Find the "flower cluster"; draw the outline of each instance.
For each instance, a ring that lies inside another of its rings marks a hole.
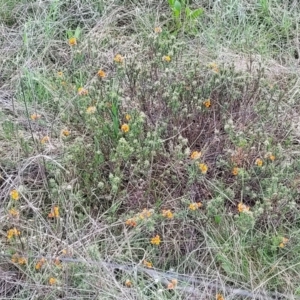
[[[240,213],[244,212],[248,212],[250,208],[251,207],[247,206],[241,202],[238,204],[238,210]]]
[[[282,237],[282,240],[279,245],[280,248],[284,248],[288,242],[290,240],[284,237]]]
[[[18,191],[15,189],[13,189],[10,193],[10,195],[11,199],[15,200],[19,200],[20,196]]]
[[[40,270],[46,261],[46,259],[44,258],[42,258],[36,263],[35,268],[36,270]]]
[[[202,163],[201,162],[198,166],[202,174],[206,174],[208,170],[208,166],[206,164]]]
[[[27,259],[24,257],[20,256],[16,253],[12,256],[11,261],[14,263],[18,263],[20,265],[25,265],[27,263]]]
[[[154,245],[159,245],[161,243],[161,239],[159,235],[154,236],[156,237],[151,238],[151,244]]]
[[[17,227],[13,227],[13,228],[8,230],[7,233],[7,239],[9,240],[13,238],[14,237],[16,237],[20,235],[20,231],[15,228]]]
[[[166,218],[171,219],[174,217],[173,212],[172,214],[171,210],[162,210],[162,216]]]
[[[189,205],[189,209],[193,211],[194,211],[201,207],[202,205],[202,203],[200,202],[195,203],[197,202],[195,202],[190,204]]]
[[[59,208],[58,206],[54,206],[51,211],[48,215],[49,218],[59,218]]]
[[[194,150],[191,154],[190,158],[193,160],[196,160],[200,158],[201,156],[201,152],[195,151]]]

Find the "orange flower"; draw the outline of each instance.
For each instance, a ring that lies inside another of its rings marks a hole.
[[[77,45],[77,39],[74,37],[73,37],[69,39],[69,45],[72,46]]]
[[[264,164],[263,163],[262,159],[258,158],[257,160],[256,158],[255,164],[260,167]]]
[[[36,121],[36,120],[41,118],[41,115],[36,113],[35,113],[30,116],[31,120]]]
[[[40,270],[43,265],[46,261],[45,258],[42,258],[36,263],[35,268],[36,270]]]
[[[7,238],[8,240],[12,239],[12,238],[20,235],[20,231],[16,229],[16,227],[13,228],[8,230],[7,233]]]
[[[59,258],[57,257],[56,257],[53,262],[54,262],[54,263],[57,267],[61,267],[61,262]]]
[[[17,263],[21,265],[25,265],[27,263],[27,259],[24,257],[19,256],[16,252],[12,257],[11,260],[13,263]]]
[[[269,159],[272,161],[276,160],[275,159],[275,157],[272,153],[269,155]]]
[[[223,295],[218,293],[216,296],[216,300],[225,300],[223,296],[221,296]]]
[[[250,207],[248,206],[247,206],[241,202],[238,204],[238,210],[241,214],[241,212],[245,212],[249,211]]]
[[[63,72],[59,71],[61,72],[57,72],[57,76],[61,78],[62,76],[63,78]]]
[[[131,287],[132,285],[132,283],[128,278],[125,282],[125,286],[127,287]]]
[[[190,158],[194,160],[196,160],[200,158],[201,156],[201,152],[195,151],[194,150],[191,154]]]
[[[128,124],[123,124],[121,127],[121,131],[125,133],[127,133],[130,129]]]
[[[144,259],[143,264],[144,266],[148,268],[153,268],[153,264],[152,263],[145,260]]]
[[[11,199],[15,200],[19,200],[20,196],[19,197],[19,192],[15,189],[13,189],[10,193],[10,195]]]
[[[197,204],[195,201],[193,204],[192,202],[189,206],[189,209],[193,211],[194,211],[202,206],[202,203],[201,202],[197,202]]]
[[[163,56],[162,59],[163,61],[170,62],[171,61],[171,57],[169,56]]]
[[[56,284],[57,283],[57,279],[52,277],[49,279],[49,284],[52,285]]]
[[[239,172],[239,168],[238,167],[234,167],[232,171],[232,174],[235,176],[237,176]]]
[[[154,30],[155,33],[161,33],[162,32],[162,28],[160,27],[155,27]]]
[[[128,226],[132,227],[136,227],[137,225],[137,223],[134,218],[129,218],[131,219],[126,220],[125,224]]]
[[[82,87],[79,87],[78,90],[78,95],[83,96],[89,95],[88,94],[88,90]]]
[[[126,113],[125,118],[128,122],[131,118],[132,117],[128,114],[127,115]]]
[[[164,218],[165,217],[169,219],[172,219],[173,217],[173,213],[169,210],[162,210],[162,214]]]
[[[105,78],[106,77],[106,73],[102,70],[99,70],[97,73],[97,75],[101,78]]]
[[[58,206],[54,206],[50,213],[48,215],[49,218],[59,218],[59,208]]]
[[[203,102],[203,103],[206,108],[209,108],[211,106],[211,102],[210,99],[208,99]]]
[[[200,170],[201,170],[202,174],[206,174],[208,170],[208,166],[206,164],[202,163],[201,163],[198,165]]]
[[[124,57],[122,55],[118,54],[114,57],[114,61],[117,63],[123,63],[124,59]]]
[[[158,235],[157,235],[151,239],[151,244],[154,245],[159,245],[161,242],[160,236]]]

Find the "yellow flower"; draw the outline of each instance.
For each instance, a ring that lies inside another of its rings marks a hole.
[[[280,248],[284,248],[287,243],[288,243],[289,239],[288,239],[284,237],[283,236],[282,241],[279,245]]]
[[[211,102],[210,99],[208,99],[203,102],[203,103],[206,108],[209,108],[211,106]]]
[[[102,70],[99,70],[97,73],[97,75],[101,78],[105,78],[106,77],[106,73]]]
[[[239,172],[239,168],[238,167],[234,167],[232,171],[232,174],[235,176],[237,176]]]
[[[33,114],[30,116],[31,120],[36,121],[36,120],[41,118],[41,115],[39,114],[33,113],[35,114]]]
[[[131,287],[132,285],[132,283],[128,278],[125,282],[125,286],[127,287]]]
[[[20,235],[20,231],[17,230],[15,226],[14,228],[8,230],[7,233],[7,239],[11,239],[12,238]]]
[[[82,87],[79,87],[78,90],[78,95],[83,96],[89,95],[88,94],[88,90]]]
[[[141,219],[149,218],[152,214],[152,211],[147,209],[143,209],[143,210],[139,215],[138,217]]]
[[[74,37],[73,37],[69,39],[69,45],[72,46],[77,45],[77,39]]]
[[[96,106],[89,106],[86,111],[87,114],[94,114],[96,111]]]
[[[49,279],[49,284],[52,285],[56,284],[57,283],[57,279],[52,277]]]
[[[36,270],[40,270],[43,265],[46,261],[45,258],[42,258],[36,263],[35,268]]]
[[[11,260],[13,263],[17,263],[21,265],[25,265],[27,263],[27,259],[24,257],[19,256],[16,252],[12,257]]]
[[[125,133],[127,133],[130,129],[128,124],[123,124],[121,127],[121,131]]]
[[[144,266],[148,268],[153,268],[153,264],[152,263],[147,261],[148,260],[144,260],[143,263]]]
[[[132,227],[136,227],[137,225],[137,223],[134,218],[129,218],[131,219],[126,220],[125,224],[128,226]]]
[[[157,235],[151,239],[151,244],[154,245],[159,245],[161,242],[160,236],[158,235]]]
[[[219,292],[216,296],[216,300],[225,300],[225,299],[222,294],[219,294]]]
[[[11,199],[15,200],[19,200],[20,196],[18,191],[15,189],[11,191],[10,194]]]
[[[199,169],[201,170],[202,174],[206,174],[208,170],[208,166],[206,164],[202,163],[199,164]]]
[[[260,167],[264,164],[263,163],[262,159],[258,158],[257,160],[256,158],[255,164]]]
[[[155,33],[161,33],[162,32],[162,28],[160,27],[155,27],[154,30]]]
[[[118,54],[114,57],[114,61],[118,63],[123,63],[124,59],[124,57],[122,55]]]
[[[211,63],[207,66],[214,71],[214,72],[219,73],[219,69],[218,65],[214,62]]]
[[[59,71],[61,72],[57,72],[57,76],[61,78],[62,76],[63,78],[63,72]]]
[[[48,215],[49,218],[59,218],[59,208],[58,206],[54,206],[50,213]]]
[[[238,204],[238,210],[241,214],[241,212],[245,212],[249,211],[250,207],[248,206],[247,206],[241,202]]]
[[[189,205],[189,209],[193,211],[194,211],[202,206],[202,203],[200,202],[194,203],[196,202],[192,203]]]
[[[27,259],[23,257],[19,257],[18,260],[18,264],[23,265],[25,265],[27,263]]]
[[[177,279],[172,279],[171,282],[168,283],[167,288],[168,289],[175,289],[176,285],[177,287],[178,281]]]
[[[50,139],[49,136],[44,136],[41,140],[41,144],[45,144],[45,143],[49,142]]]
[[[171,57],[169,56],[163,56],[162,59],[163,61],[170,62],[171,61]]]
[[[269,155],[269,159],[272,161],[276,160],[275,159],[275,157],[272,153]]]
[[[126,113],[125,118],[128,122],[131,118],[132,117],[128,114],[127,115]]]
[[[70,135],[70,131],[66,129],[65,129],[63,130],[62,130],[61,134],[66,137]]]
[[[200,158],[201,156],[201,152],[195,151],[194,150],[191,154],[190,158],[194,160],[196,160]]]
[[[169,219],[172,219],[173,217],[173,213],[169,210],[162,210],[162,214],[164,218],[165,217]]]
[[[13,208],[9,210],[9,214],[13,217],[18,217],[19,215],[19,211],[14,208]]]

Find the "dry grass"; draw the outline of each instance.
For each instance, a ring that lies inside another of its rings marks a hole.
[[[206,13],[194,24],[197,32],[189,31],[188,23],[174,20],[166,1],[121,1],[102,1],[26,3],[0,1],[1,31],[0,59],[3,63],[0,68],[0,224],[1,236],[0,291],[1,299],[215,299],[217,293],[224,295],[225,299],[277,299],[297,299],[299,264],[297,260],[299,249],[298,144],[297,117],[299,92],[298,69],[292,54],[297,50],[296,13],[300,9],[295,2],[285,6],[276,1],[274,6],[239,1],[216,3],[197,1],[190,8],[203,7]],[[70,46],[67,39],[76,35],[78,45]],[[158,245],[152,245],[150,240],[159,234],[161,241]],[[124,63],[115,63],[114,58],[118,53],[124,57]],[[201,157],[195,160],[190,158],[193,151],[201,151]],[[238,212],[238,203],[243,203],[250,211]],[[88,95],[78,95],[78,87],[88,89]],[[101,79],[96,75],[101,68],[107,76]],[[179,282],[173,290],[169,286],[176,277]],[[128,132],[121,131],[121,124],[129,124]],[[172,217],[163,216],[162,210],[170,210]],[[154,27],[162,27],[162,33],[154,33]],[[281,23],[275,16],[284,11]],[[153,268],[145,267],[145,261],[153,263]],[[20,199],[10,193],[15,189]],[[257,158],[262,160],[262,166],[257,165]],[[34,121],[32,114],[40,115]]]

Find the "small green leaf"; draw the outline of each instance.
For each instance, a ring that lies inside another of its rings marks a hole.
[[[221,216],[220,215],[216,215],[214,218],[215,222],[218,224],[220,224],[221,220]]]
[[[180,12],[181,10],[181,3],[177,0],[175,0],[174,5],[173,7],[176,12]]]
[[[199,8],[191,12],[190,17],[193,19],[195,19],[202,15],[204,12],[203,8]]]
[[[81,28],[79,27],[77,27],[75,31],[75,32],[74,36],[78,39],[81,33]]]
[[[168,0],[170,7],[172,7],[173,9],[174,5],[175,0]]]

